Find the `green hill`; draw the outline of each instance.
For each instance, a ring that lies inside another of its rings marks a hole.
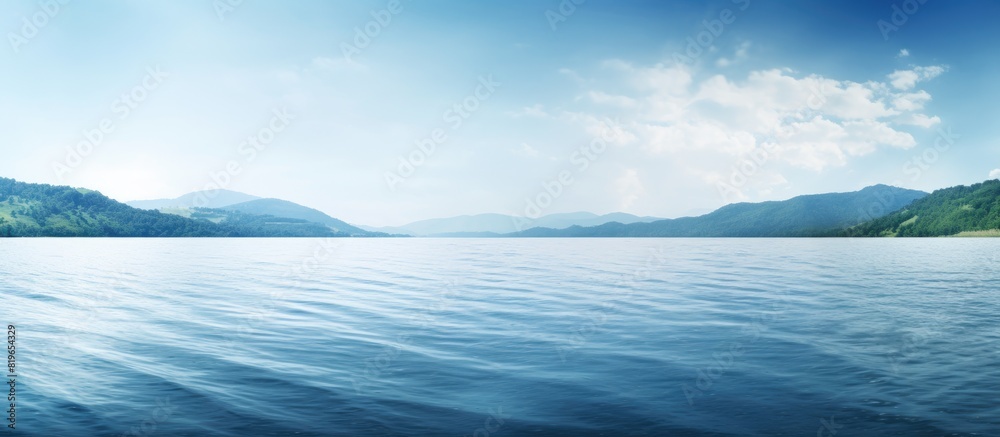
[[[976,236],[995,236],[1000,228],[1000,180],[991,180],[970,186],[959,186],[938,190],[928,196],[914,202],[904,209],[846,230],[840,235],[862,237],[927,237],[961,235]]]
[[[10,237],[14,236],[37,237],[43,236],[64,237],[76,236],[85,237],[182,237],[229,236],[230,230],[209,222],[192,220],[156,212],[136,209],[108,198],[97,192],[60,186],[22,183],[11,179],[0,178],[0,236]]]
[[[841,229],[858,224],[902,208],[914,201],[928,195],[924,192],[881,185],[877,185],[854,192],[798,196],[789,200],[758,203],[743,203],[728,205],[706,215],[701,216],[632,224],[611,223],[594,227],[574,227],[560,230],[536,228],[509,235],[519,237],[789,237],[824,236]]]
[[[345,237],[351,234],[332,229],[326,225],[305,220],[244,213],[235,211],[204,210],[196,209],[187,217],[134,208],[93,191],[62,186],[23,183],[10,179],[0,178],[0,237]]]
[[[200,208],[195,208],[189,211],[191,219],[216,223],[226,228],[232,228],[239,236],[268,237],[350,237],[355,235],[333,229],[323,224],[297,218],[281,217],[263,214],[252,214],[234,211]],[[369,235],[356,235],[360,236],[371,236]]]
[[[269,198],[255,200],[227,206],[220,209],[256,215],[267,215],[304,220],[310,222],[323,224],[339,232],[357,236],[370,236],[372,233],[350,225],[342,221],[332,217],[318,210],[310,208],[291,202],[278,199]]]

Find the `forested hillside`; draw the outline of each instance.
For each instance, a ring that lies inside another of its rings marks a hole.
[[[229,230],[209,222],[186,219],[153,211],[139,210],[115,201],[97,192],[60,186],[22,183],[11,179],[0,178],[0,236],[61,236],[165,237],[202,236],[229,236]]]
[[[992,180],[970,186],[958,186],[939,190],[901,210],[844,231],[842,235],[847,236],[872,237],[888,236],[893,237],[923,237],[946,236],[1000,229],[1000,180]]]
[[[318,210],[280,199],[258,199],[218,208],[253,215],[268,215],[298,219],[309,222],[322,224],[331,228],[338,232],[355,236],[371,236],[373,233],[364,230],[350,225],[338,219],[332,217]]]
[[[217,222],[134,208],[111,199],[97,192],[69,187],[24,183],[0,177],[0,237],[329,237],[348,236],[348,234],[335,231],[324,225],[303,220],[230,212],[206,213],[217,218]]]

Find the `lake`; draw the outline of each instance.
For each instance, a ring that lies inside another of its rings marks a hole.
[[[989,239],[17,239],[0,241],[0,323],[16,326],[17,434],[46,436],[199,435],[240,436],[556,436],[773,435],[828,436],[999,435],[1000,423],[1000,245]]]

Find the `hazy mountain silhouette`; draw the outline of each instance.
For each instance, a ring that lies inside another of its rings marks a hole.
[[[125,202],[130,206],[137,208],[151,210],[159,210],[165,208],[219,208],[250,201],[260,199],[260,197],[234,191],[232,190],[217,190],[201,191],[189,193],[174,199],[145,200]]]
[[[902,208],[929,194],[924,192],[883,185],[876,185],[854,192],[797,196],[788,200],[757,203],[740,203],[728,205],[706,215],[645,223],[610,223],[594,227],[584,227],[576,226],[564,229],[536,228],[504,236],[519,237],[792,237],[829,235],[831,231],[857,225],[886,215]]]
[[[602,215],[586,212],[548,214],[535,219],[499,214],[481,214],[423,220],[396,227],[361,227],[371,231],[406,234],[417,236],[489,236],[516,232],[535,227],[543,227],[559,229],[575,226],[595,226],[610,222],[631,223],[656,221],[662,219],[653,217],[641,217],[625,213],[614,213]]]

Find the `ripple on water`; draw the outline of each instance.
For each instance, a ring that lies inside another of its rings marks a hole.
[[[149,435],[342,435],[346,436],[421,435],[492,435],[812,435],[834,422],[842,435],[991,435],[1000,429],[1000,325],[996,324],[999,250],[988,240],[754,240],[726,239],[460,240],[404,239],[342,240],[333,245],[317,240],[96,240],[11,240],[0,255],[4,320],[19,328],[19,427],[25,435],[116,436],[146,427]],[[322,263],[311,258],[326,246],[333,250]]]

